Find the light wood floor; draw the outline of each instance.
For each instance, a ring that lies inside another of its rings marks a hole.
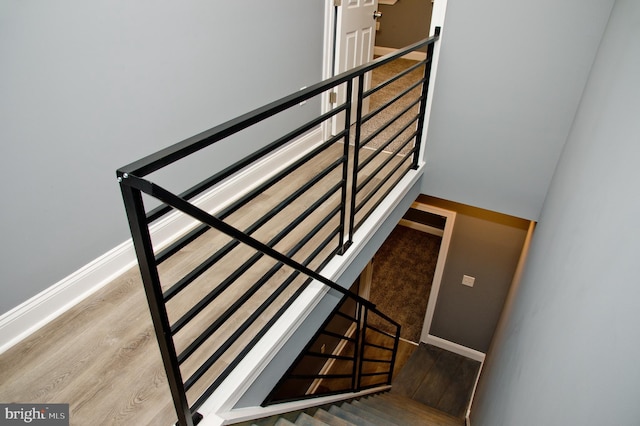
[[[106,424],[167,424],[175,421],[175,415],[146,300],[138,271],[135,267],[0,356],[0,402],[70,403],[70,420],[72,425]],[[210,231],[160,267],[164,288],[169,286],[228,239]],[[250,283],[252,277],[261,274],[274,263],[261,259],[259,266],[231,289],[226,298],[216,302],[197,317],[195,322],[175,336],[179,351],[230,303],[236,294]],[[174,320],[184,313],[193,301],[212,289],[212,283],[220,281],[220,269],[202,276],[195,285],[168,305],[170,317]],[[277,202],[277,194],[264,193],[251,204],[228,220],[241,228],[268,205]],[[229,334],[233,328],[226,328],[217,333],[211,343],[193,356],[194,364],[185,363],[182,375],[187,375],[217,346],[220,337]],[[289,223],[297,209],[292,209],[277,217],[278,227],[271,224],[256,232],[255,236],[264,241],[272,237],[278,229]],[[254,327],[242,341],[222,358],[202,381],[211,380],[256,332]],[[323,165],[321,160],[310,167],[305,167],[293,179],[304,179]],[[253,254],[245,251],[231,257],[232,262],[220,268],[231,268]],[[312,239],[295,257],[299,260],[318,244],[320,237]],[[282,241],[275,248],[285,251],[300,239],[299,235]],[[250,312],[265,295],[259,292],[246,307]],[[204,384],[198,383],[188,395],[192,400],[203,390]],[[300,201],[309,205],[315,197],[311,193]],[[325,208],[313,213],[321,216],[332,207],[330,202]],[[266,314],[256,322],[263,325],[271,314]],[[233,317],[228,323],[236,326],[240,318]],[[286,271],[273,279],[274,284]]]

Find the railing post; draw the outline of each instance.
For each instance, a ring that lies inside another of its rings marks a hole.
[[[425,66],[424,79],[422,90],[422,98],[420,104],[417,129],[416,133],[415,152],[414,152],[412,168],[417,170],[422,141],[422,136],[424,128],[424,123],[426,111],[427,98],[430,80],[431,69],[433,60],[434,44],[436,43],[430,43],[427,48],[427,53]],[[440,35],[441,27],[436,27],[434,33],[435,37]]]
[[[355,334],[354,353],[353,357],[352,378],[352,391],[357,391],[359,388],[359,382],[357,378],[357,374],[359,370],[359,351],[360,339],[362,323],[362,310],[367,308],[360,303],[356,301],[356,327]]]
[[[393,373],[395,365],[398,348],[399,344],[401,327],[402,326],[398,325],[396,327],[396,333],[394,341],[394,346],[392,354],[389,373],[388,380],[387,384],[391,385],[393,377]]]
[[[365,75],[361,73],[358,77],[357,102],[356,113],[355,132],[352,176],[351,191],[350,223],[349,232],[350,239],[352,241],[355,225],[357,186],[357,181],[359,162],[359,157],[361,134],[362,111],[363,105],[364,81]]]
[[[366,330],[368,322],[368,313],[369,309],[365,306],[363,310],[364,310],[363,319],[362,317],[361,326],[362,330],[360,336],[361,341],[359,343],[360,346],[358,362],[358,368],[357,379],[358,381],[356,390],[359,391],[362,387],[362,381],[363,361],[365,348],[366,338]]]
[[[126,176],[119,179],[125,207],[146,295],[162,358],[178,419],[178,424],[182,426],[193,426],[193,420],[187,400],[183,382],[170,329],[170,325],[166,309],[163,300],[163,295],[148,227],[142,198],[140,190],[131,187],[123,182]]]
[[[353,85],[353,80],[349,79],[347,82],[346,93],[345,123],[344,148],[343,152],[344,158],[342,180],[341,208],[340,213],[340,233],[339,237],[341,242],[341,247],[338,254],[344,254],[351,244],[352,242],[352,233],[349,231],[347,239],[345,242],[346,218],[347,194],[349,185],[348,180],[349,150],[351,118]]]

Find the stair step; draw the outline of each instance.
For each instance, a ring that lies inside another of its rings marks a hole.
[[[402,406],[398,406],[393,402],[376,398],[365,398],[360,401],[363,405],[371,407],[383,412],[395,419],[402,424],[423,424],[427,423],[421,416],[407,411]]]
[[[330,407],[329,412],[335,416],[339,417],[357,426],[377,426],[376,423],[371,422],[362,417],[345,410],[335,405]]]
[[[369,404],[363,402],[363,400],[358,400],[351,402],[354,406],[362,410],[370,413],[377,417],[382,419],[388,422],[393,425],[402,426],[403,425],[398,418]]]
[[[279,418],[277,422],[273,425],[276,426],[294,426],[295,424],[291,422],[284,418]]]
[[[326,423],[317,419],[312,417],[305,413],[301,413],[298,417],[295,422],[295,425],[302,426],[331,426]]]
[[[323,409],[318,409],[313,417],[328,424],[332,426],[358,426],[353,423],[335,415]]]
[[[420,409],[416,406],[410,403],[408,398],[398,396],[394,398],[384,397],[373,397],[362,399],[361,403],[377,409],[395,418],[398,423],[411,425],[416,424],[421,424],[433,426],[459,426],[464,424],[463,420],[445,414],[425,406]]]
[[[394,423],[390,420],[379,416],[372,412],[363,409],[350,403],[344,403],[340,408],[361,418],[365,419],[370,422],[378,426],[399,426]]]
[[[403,409],[432,419],[431,421],[438,423],[438,422],[447,425],[463,425],[464,421],[461,419],[444,412],[428,406],[406,397],[392,393],[385,393],[378,396],[383,400],[395,401],[397,405],[401,405]]]

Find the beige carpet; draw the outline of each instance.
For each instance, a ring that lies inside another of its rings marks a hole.
[[[384,109],[363,125],[361,132],[361,141],[365,141],[365,139],[392,119],[420,96],[421,86],[420,85],[392,104]],[[422,66],[370,96],[370,104],[369,111],[372,112],[421,79],[424,74],[424,66]],[[400,58],[382,66],[373,71],[371,88],[375,87],[393,77],[418,62]],[[415,105],[398,120],[383,131],[365,146],[372,148],[377,148],[383,145],[405,125],[410,122],[412,117],[418,113],[419,105]],[[393,152],[402,145],[415,130],[417,125],[412,124],[384,150]],[[413,141],[400,152],[406,154],[413,145]]]

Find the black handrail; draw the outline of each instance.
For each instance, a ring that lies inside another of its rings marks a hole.
[[[117,176],[121,178],[125,174],[143,177],[236,133],[291,107],[297,105],[341,84],[349,81],[420,48],[434,44],[439,38],[439,29],[435,35],[415,43],[388,55],[384,56],[311,86],[233,119],[154,153],[120,168],[117,172]],[[326,115],[334,115],[342,111],[343,107],[331,111]],[[258,155],[263,156],[269,150],[265,147]]]
[[[390,163],[413,140],[409,153],[413,156],[412,167],[416,167],[425,108],[433,45],[440,35],[438,30],[436,35],[366,64],[292,94],[120,168],[117,172],[137,257],[179,424],[192,425],[198,408],[311,281],[315,280],[355,301],[364,311],[356,316],[365,325],[357,332],[355,352],[364,355],[368,313],[372,312],[393,324],[392,320],[376,310],[373,303],[347,290],[318,272],[334,255],[344,253],[351,243],[355,229],[373,212],[373,207],[363,213],[356,224],[356,216],[371,199],[376,207],[409,169],[402,169],[406,156],[396,166]],[[346,101],[215,174],[177,195],[146,179],[147,175],[300,103],[343,84],[346,84]],[[189,202],[195,197],[303,134],[337,115],[345,114],[345,127],[330,139],[215,214],[206,211]],[[363,122],[385,109],[385,105],[363,118],[363,99],[398,80],[421,66],[425,67],[424,78],[393,98],[388,105],[403,97],[422,83],[422,94],[389,123],[419,103],[421,111],[372,154],[360,163],[359,151],[382,131],[375,131],[362,142],[361,138]],[[338,143],[343,143],[343,153],[310,180],[288,195],[262,217],[243,230],[224,221],[289,174],[312,161],[322,152]],[[227,339],[217,347],[186,381],[182,377],[181,365],[208,339],[284,265],[294,270]],[[174,337],[247,270],[248,266],[265,255],[276,263],[231,304],[194,339],[186,342],[178,353]],[[205,277],[219,260],[230,255],[242,243],[257,251],[246,262],[174,321],[170,322],[167,306],[192,283]],[[167,288],[162,287],[158,266],[212,230],[219,231],[232,239]],[[261,315],[293,282],[303,281],[257,334],[250,336],[250,341],[224,371],[190,404],[186,393]],[[252,235],[296,199],[312,189],[315,183],[336,172],[342,166],[341,180],[310,204],[265,243]],[[196,219],[200,224],[160,252],[155,252],[149,229],[150,224],[173,210]],[[366,73],[423,46],[427,46],[427,59],[370,90],[364,92],[364,77]],[[387,173],[358,203],[356,199],[370,182],[371,177],[358,182],[359,173],[392,142],[415,122],[416,130],[379,165],[375,167],[374,174]],[[314,225],[308,235],[283,252],[274,247],[317,208],[335,198],[339,192],[339,205],[322,206],[329,212]],[[294,255],[325,227],[330,228],[323,238],[304,260],[294,260]],[[352,385],[361,388],[360,378],[371,374],[362,372],[362,364],[368,360],[364,357],[353,365]],[[163,204],[147,213],[142,196],[143,192]],[[353,160],[349,210],[347,204],[348,164]],[[355,134],[350,133],[351,110],[356,107]],[[349,151],[350,137],[355,135],[353,154]],[[399,173],[400,177],[390,184],[386,182]],[[352,99],[354,83],[357,83],[356,98]],[[331,222],[339,219],[339,225],[332,228]],[[329,244],[337,238],[337,248]],[[348,209],[350,214],[348,223],[345,216]],[[395,357],[397,338],[393,351]]]

